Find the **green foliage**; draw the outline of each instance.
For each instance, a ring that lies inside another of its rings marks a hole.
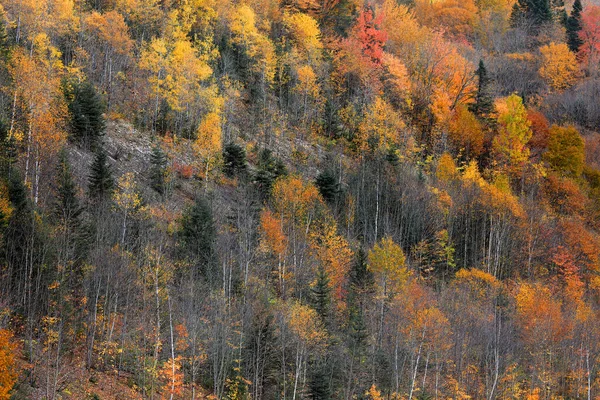
[[[161,145],[155,145],[152,149],[150,160],[151,165],[150,170],[150,179],[152,188],[161,194],[165,194],[166,190],[166,183],[167,167],[168,161],[167,156],[160,146]]]
[[[582,22],[582,18],[581,14],[583,10],[581,0],[575,0],[572,7],[571,13],[566,22],[566,29],[567,43],[571,51],[577,54],[583,44],[583,40],[581,39],[579,35],[583,27]]]
[[[483,60],[480,60],[478,68],[476,71],[476,75],[478,78],[477,92],[475,96],[475,102],[469,106],[469,110],[473,113],[480,119],[488,124],[488,126],[494,123],[493,115],[495,114],[495,108],[491,85],[492,82],[489,76]]]
[[[109,199],[110,199],[115,186],[112,170],[108,162],[107,155],[104,149],[100,145],[96,150],[94,159],[90,168],[90,173],[88,177],[88,192],[91,199],[103,201]]]
[[[554,125],[549,130],[548,150],[544,155],[544,159],[558,172],[569,177],[579,177],[583,172],[585,160],[585,151],[583,139],[575,127],[572,126],[562,127]]]
[[[54,203],[54,213],[60,225],[66,231],[73,231],[80,227],[81,223],[81,216],[83,209],[80,205],[77,196],[77,187],[73,179],[70,165],[68,161],[67,154],[63,151],[60,156],[57,168],[56,197]]]
[[[332,398],[330,386],[330,373],[325,363],[320,363],[311,368],[310,378],[309,385],[309,398],[315,400],[328,400]]]
[[[543,24],[552,22],[553,16],[549,0],[517,0],[513,7],[510,19],[513,26],[531,26],[535,31]]]
[[[214,244],[216,233],[211,209],[209,203],[204,197],[198,196],[193,206],[187,209],[182,216],[181,224],[181,228],[179,232],[179,238],[186,252],[195,260],[199,262],[201,271],[205,277],[212,278],[212,262],[214,258]]]
[[[311,292],[313,307],[321,318],[324,324],[329,320],[329,316],[331,300],[330,295],[331,290],[329,286],[330,279],[322,265],[320,265],[317,272],[316,281],[311,288]]]
[[[247,171],[246,151],[239,145],[235,143],[231,142],[225,145],[223,151],[223,171],[225,175],[231,178],[237,175],[244,175]]]
[[[66,99],[67,99],[70,118],[71,136],[73,140],[88,148],[95,148],[104,133],[105,127],[105,122],[103,114],[105,110],[104,105],[100,96],[92,83],[86,80],[82,82],[76,82],[68,81],[63,85]]]
[[[257,168],[254,178],[254,182],[262,199],[266,199],[270,194],[274,183],[279,177],[287,175],[287,169],[281,160],[273,156],[272,151],[268,149],[260,150]]]
[[[315,183],[323,199],[329,203],[333,203],[336,199],[340,192],[339,185],[337,181],[336,177],[334,173],[331,169],[326,169],[320,173],[316,178]]]

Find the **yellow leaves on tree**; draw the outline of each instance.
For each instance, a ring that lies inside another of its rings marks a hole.
[[[572,126],[562,127],[554,125],[549,129],[548,146],[548,150],[544,155],[544,159],[558,172],[563,175],[576,178],[582,174],[585,163],[585,145],[582,137],[575,127]]]
[[[261,244],[262,249],[273,253],[280,258],[284,256],[285,251],[287,247],[287,239],[282,229],[282,221],[273,214],[270,210],[264,210],[260,216],[260,222]]]
[[[105,56],[109,58],[113,56],[111,53],[117,54],[125,56],[129,55],[133,47],[134,43],[129,34],[127,25],[122,15],[116,11],[113,10],[102,14],[93,11],[85,20],[85,27],[88,34],[93,36],[105,48],[107,53]]]
[[[263,82],[268,85],[272,84],[275,76],[276,56],[273,44],[267,36],[259,31],[256,25],[256,16],[254,10],[247,5],[240,5],[233,10],[230,14],[230,28],[232,35],[231,41],[235,45],[240,47],[252,61],[251,69],[254,73],[258,74]]]
[[[576,82],[579,75],[579,68],[575,54],[570,51],[566,43],[561,43],[557,44],[553,42],[548,45],[542,46],[540,50],[542,57],[542,65],[539,71],[541,77],[546,80],[553,89],[560,91],[566,89],[571,86]]]
[[[199,157],[204,164],[204,178],[206,183],[208,182],[209,174],[212,169],[216,164],[221,154],[222,148],[222,142],[221,119],[220,115],[215,112],[209,112],[203,119],[198,127],[196,135],[197,137],[193,145],[193,150]]]
[[[385,152],[391,150],[395,150],[403,146],[403,150],[409,150],[413,144],[405,129],[405,124],[400,114],[390,104],[380,97],[376,97],[374,101],[365,110],[364,116],[359,125],[358,134],[356,141],[358,149],[363,150],[373,150]]]
[[[409,102],[409,96],[412,85],[410,81],[410,77],[407,69],[404,63],[398,58],[391,54],[384,52],[382,59],[384,70],[384,81],[386,85],[386,88],[393,98],[400,102]]]
[[[283,23],[296,47],[304,59],[314,65],[320,58],[323,47],[320,36],[320,31],[318,23],[315,19],[308,15],[303,13],[286,13],[283,17]]]
[[[342,305],[343,295],[343,285],[350,267],[352,260],[353,254],[346,239],[337,233],[337,227],[334,218],[327,218],[327,220],[319,230],[312,235],[311,246],[316,254],[319,263],[323,266],[329,280],[329,286],[332,290],[333,296],[339,308]]]
[[[532,136],[531,123],[527,116],[527,111],[521,99],[518,95],[514,94],[505,99],[505,106],[498,107],[499,111],[502,110],[499,117],[500,127],[499,133],[493,140],[493,148],[496,158],[504,169],[508,172],[519,177],[528,160],[530,152],[527,144]]]
[[[477,16],[478,10],[473,0],[445,0],[437,1],[419,0],[415,2],[415,13],[419,20],[423,22],[427,27],[434,28],[444,27],[446,32],[456,37],[462,38],[469,37],[473,34],[473,30]]]
[[[465,105],[460,105],[456,107],[450,120],[448,129],[449,137],[455,146],[460,150],[464,150],[466,157],[474,157],[480,155],[483,150],[484,140],[484,133],[482,129],[481,124],[473,113],[471,113]]]
[[[399,291],[405,284],[410,276],[410,272],[405,265],[406,261],[405,255],[401,247],[393,241],[391,237],[386,236],[369,251],[368,256],[368,269],[374,273],[381,281],[383,293],[384,297],[388,295],[388,291],[395,292]]]
[[[310,224],[315,216],[316,206],[321,204],[320,196],[316,187],[312,183],[306,182],[298,176],[293,175],[277,180],[273,188],[273,200],[274,210],[282,215],[285,220],[289,223],[294,224],[300,223],[305,225]]]
[[[162,368],[159,372],[159,376],[163,381],[164,383],[162,388],[163,398],[167,398],[167,394],[171,399],[175,396],[180,396],[183,394],[184,384],[184,373],[182,369],[182,358],[179,356],[174,359],[169,359],[164,363]]]
[[[0,329],[0,400],[7,400],[11,398],[10,393],[17,380],[18,376],[16,361],[17,355],[17,346],[13,341],[13,336],[11,332],[5,329]]]
[[[287,321],[291,331],[304,348],[318,347],[324,344],[327,336],[321,321],[316,311],[309,306],[303,305],[296,301],[292,301],[287,306]]]
[[[456,179],[459,175],[457,169],[456,164],[452,156],[447,152],[443,153],[438,161],[436,171],[436,178],[441,182],[447,183],[452,181]]]
[[[561,312],[561,301],[555,297],[550,289],[539,283],[534,284],[522,283],[519,287],[515,297],[517,310],[517,316],[519,324],[523,334],[523,338],[530,346],[535,347],[540,346],[542,349],[558,342],[564,338],[567,333],[566,328]]]

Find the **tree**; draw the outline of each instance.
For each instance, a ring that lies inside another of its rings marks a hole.
[[[91,198],[102,201],[110,198],[115,185],[111,167],[108,163],[107,155],[104,149],[100,145],[96,151],[93,161],[90,168],[90,173],[88,177],[88,193]]]
[[[198,196],[195,201],[194,205],[186,210],[183,215],[181,221],[181,227],[178,235],[184,247],[194,258],[200,262],[201,267],[200,271],[209,279],[214,278],[212,268],[212,263],[214,255],[214,243],[216,235],[215,227],[212,215],[212,211],[208,202],[204,197]]]
[[[219,114],[214,112],[209,112],[203,119],[199,125],[196,134],[197,136],[192,147],[199,158],[204,164],[203,173],[203,178],[205,182],[205,192],[208,187],[209,175],[212,170],[218,161],[222,153],[222,141],[221,118]]]
[[[574,54],[578,54],[583,42],[580,36],[580,32],[581,32],[583,28],[582,17],[583,6],[582,5],[581,0],[575,0],[572,7],[571,13],[567,20],[566,25],[566,29],[567,43],[569,48]]]
[[[553,42],[548,45],[542,46],[540,50],[543,60],[539,71],[541,76],[546,80],[553,89],[560,91],[572,86],[577,80],[579,72],[579,68],[575,54],[570,51],[567,45],[563,43],[557,44]]]
[[[333,203],[337,197],[340,192],[339,185],[335,176],[331,169],[326,169],[320,172],[315,181],[315,183],[323,199],[329,203]]]
[[[579,36],[583,42],[580,48],[580,55],[584,61],[586,61],[589,72],[593,71],[600,60],[600,6],[591,4],[582,12],[582,23],[583,27],[579,34]]]
[[[475,102],[469,105],[469,110],[481,119],[487,123],[491,123],[493,120],[492,118],[495,112],[495,108],[492,93],[491,85],[492,81],[489,76],[483,60],[480,60],[476,74],[478,78],[477,92],[475,96]]]
[[[549,0],[518,0],[513,7],[511,15],[511,23],[515,26],[526,24],[531,24],[531,26],[534,30],[534,32],[538,30],[542,24],[549,23],[552,21],[553,16]]]
[[[223,151],[223,171],[225,175],[231,178],[235,177],[237,175],[245,175],[247,171],[247,167],[246,154],[245,150],[239,145],[233,142],[229,142],[224,146]]]
[[[161,194],[165,194],[166,188],[166,181],[167,169],[168,161],[167,156],[162,149],[160,145],[155,145],[152,149],[150,160],[151,165],[150,172],[150,177],[152,188]]]
[[[16,362],[17,356],[17,347],[13,340],[13,336],[11,332],[5,329],[0,329],[0,400],[9,400],[11,397],[10,393],[18,377],[18,371]]]
[[[331,301],[330,296],[331,289],[329,285],[330,281],[326,271],[323,265],[319,265],[317,272],[316,281],[311,288],[313,307],[321,318],[323,324],[327,324],[330,310],[330,305]]]
[[[287,170],[283,162],[278,158],[274,157],[271,150],[265,148],[260,151],[258,161],[257,170],[254,176],[254,182],[257,187],[262,198],[265,199],[270,195],[274,183],[278,178],[287,174]]]
[[[57,169],[57,181],[56,198],[54,204],[54,211],[60,225],[62,231],[67,236],[67,240],[73,240],[73,235],[81,224],[81,216],[83,209],[80,205],[77,196],[77,187],[73,179],[71,168],[66,155],[63,151],[60,156],[59,163]]]
[[[449,121],[448,128],[449,137],[454,144],[457,150],[464,151],[467,158],[476,157],[482,153],[484,145],[484,133],[479,119],[463,105],[458,105],[454,111],[451,120]]]
[[[78,82],[72,82],[68,81],[65,85],[65,95],[67,99],[70,118],[71,134],[73,139],[88,148],[95,148],[104,133],[105,123],[103,115],[104,111],[104,106],[101,97],[97,92],[93,84],[88,81]]]
[[[529,157],[529,151],[527,144],[532,135],[530,127],[531,123],[527,117],[527,111],[520,97],[514,94],[506,98],[506,109],[501,112],[499,118],[500,125],[500,130],[497,136],[493,140],[493,149],[500,164],[510,172],[514,174],[520,174]]]
[[[583,139],[575,127],[572,126],[562,127],[554,125],[549,129],[548,149],[543,158],[558,172],[567,177],[576,178],[582,174],[585,163],[585,151]]]

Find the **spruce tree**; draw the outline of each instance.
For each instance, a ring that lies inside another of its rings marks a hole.
[[[98,147],[90,169],[90,174],[88,178],[88,189],[89,195],[92,199],[101,200],[107,200],[111,195],[115,185],[111,168],[108,163],[106,151],[102,147]]]
[[[326,324],[328,320],[329,310],[331,300],[330,295],[331,290],[329,286],[329,282],[330,280],[325,270],[322,265],[319,265],[315,283],[311,289],[313,307],[321,318],[324,324]]]
[[[483,60],[480,60],[476,74],[478,78],[478,83],[477,92],[475,96],[475,102],[470,105],[469,110],[474,114],[489,127],[493,127],[495,120],[493,117],[495,110],[491,87],[491,79],[488,74],[487,69]]]
[[[286,168],[282,161],[272,155],[272,151],[268,149],[263,149],[259,154],[258,168],[254,177],[254,182],[258,190],[260,195],[263,200],[269,197],[274,182],[278,178],[287,174]]]
[[[68,161],[66,153],[63,151],[60,156],[57,168],[56,197],[54,203],[54,213],[60,224],[65,231],[72,232],[79,228],[81,223],[80,219],[83,209],[80,205],[77,196],[77,187],[73,179],[70,165]]]
[[[166,169],[168,162],[167,156],[159,145],[155,145],[152,149],[150,160],[151,165],[150,170],[150,179],[152,188],[158,192],[158,193],[163,194],[166,192]]]
[[[329,169],[325,169],[316,177],[315,183],[318,189],[324,200],[329,203],[333,203],[339,193],[339,186],[336,178],[334,173]]]
[[[210,279],[215,278],[213,275],[212,264],[214,253],[214,242],[216,235],[216,231],[212,215],[212,211],[208,202],[204,197],[198,196],[193,206],[186,210],[182,218],[181,228],[179,235],[182,244],[187,253],[195,260],[199,261],[201,267],[201,271],[205,277]]]
[[[329,381],[330,379],[329,377],[330,375],[325,363],[319,363],[311,368],[310,378],[309,385],[309,398],[315,400],[328,400],[332,398]]]
[[[95,148],[104,133],[105,126],[104,115],[104,106],[101,98],[92,83],[85,81],[83,82],[67,82],[65,85],[65,93],[68,103],[68,108],[70,116],[71,136],[75,141],[89,148]]]
[[[237,175],[245,174],[247,170],[246,153],[244,149],[240,146],[232,142],[225,144],[223,151],[223,171],[228,178],[232,178]]]
[[[583,9],[582,5],[581,0],[575,0],[572,9],[571,14],[567,20],[566,29],[567,43],[571,51],[577,54],[579,51],[583,43],[579,35],[582,29],[582,18],[581,14]]]
[[[551,6],[549,0],[517,0],[513,7],[510,19],[513,26],[529,25],[534,30],[533,34],[538,30],[541,25],[552,21],[553,17]]]

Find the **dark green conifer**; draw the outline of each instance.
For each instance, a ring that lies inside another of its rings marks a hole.
[[[316,177],[315,183],[320,193],[324,200],[330,203],[334,202],[337,197],[339,193],[339,186],[335,174],[329,169],[325,169]]]
[[[67,99],[70,117],[71,135],[72,139],[86,147],[91,148],[95,148],[104,133],[105,125],[104,114],[104,105],[93,84],[87,81],[82,82],[67,82],[65,85],[65,95]]]
[[[214,278],[213,273],[214,243],[216,235],[216,231],[213,220],[212,211],[208,202],[204,197],[198,196],[193,206],[187,209],[184,213],[182,219],[181,228],[179,234],[182,244],[190,256],[199,262],[201,271],[207,279]]]
[[[577,54],[579,51],[583,43],[579,35],[582,29],[582,18],[581,14],[583,10],[581,0],[575,0],[572,8],[571,15],[567,18],[566,29],[567,43],[571,51]]]
[[[328,318],[331,299],[330,294],[331,290],[329,286],[330,279],[322,265],[319,265],[316,278],[317,278],[315,283],[311,289],[312,300],[314,308],[325,324],[328,322]]]
[[[223,171],[228,178],[232,178],[237,175],[245,174],[247,170],[246,153],[244,149],[236,143],[230,142],[225,145],[223,151]]]
[[[110,198],[115,185],[111,168],[108,163],[106,151],[102,147],[98,147],[90,169],[90,174],[88,178],[88,189],[89,195],[92,199],[103,200]]]
[[[166,154],[159,145],[155,145],[152,149],[150,160],[151,165],[150,170],[150,179],[152,188],[158,192],[158,193],[163,194],[166,192],[166,176],[168,160]]]
[[[263,200],[269,197],[274,182],[278,178],[287,174],[287,169],[281,160],[273,156],[271,150],[267,149],[262,149],[259,155],[258,166],[254,179],[254,182]]]
[[[478,83],[477,92],[475,98],[475,102],[471,104],[470,109],[477,117],[486,122],[493,120],[491,117],[495,111],[494,100],[491,91],[491,80],[488,75],[488,73],[483,60],[480,60],[476,75],[478,78]]]
[[[535,34],[541,25],[551,22],[553,18],[551,7],[549,0],[517,0],[513,7],[510,19],[513,26],[526,26],[532,29]]]

